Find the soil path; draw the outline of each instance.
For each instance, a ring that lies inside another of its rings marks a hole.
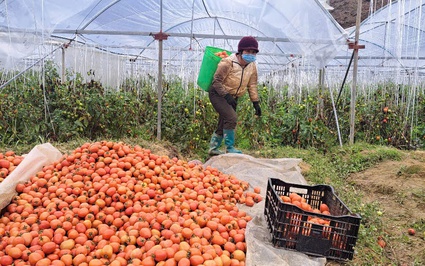
[[[394,265],[417,265],[418,259],[423,263],[425,260],[424,242],[425,234],[424,230],[425,226],[425,152],[421,151],[414,151],[412,152],[406,152],[400,161],[385,161],[374,166],[364,171],[349,176],[348,181],[364,195],[362,199],[362,203],[375,203],[378,207],[377,213],[381,216],[386,235],[384,237],[387,244],[384,250],[394,263]],[[408,234],[408,228],[416,228],[416,234],[412,236]]]

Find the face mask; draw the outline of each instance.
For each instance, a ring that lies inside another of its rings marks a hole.
[[[252,54],[242,54],[242,59],[248,63],[254,62],[256,60],[256,56]]]

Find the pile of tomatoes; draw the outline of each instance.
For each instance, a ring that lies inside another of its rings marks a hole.
[[[0,153],[0,183],[3,182],[6,177],[20,164],[23,159],[23,156],[17,155],[12,151],[9,150],[4,153]]]
[[[262,200],[258,189],[250,192],[248,183],[210,167],[206,167],[174,158],[155,155],[149,150],[119,142],[102,141],[93,143],[85,143],[53,164],[47,165],[27,182],[16,186],[18,194],[8,206],[0,219],[0,265],[146,265],[197,265],[214,266],[245,265],[246,244],[245,239],[245,228],[251,218],[247,213],[238,209],[237,204],[252,205]]]
[[[318,208],[312,208],[312,207],[303,196],[302,196],[297,193],[293,192],[288,195],[290,196],[281,195],[280,198],[283,202],[295,205],[305,211],[327,215],[331,215],[328,205],[325,203],[321,203]],[[320,224],[329,226],[330,222],[331,221],[327,219],[323,219],[315,216],[308,216],[308,220],[311,224],[312,223]]]

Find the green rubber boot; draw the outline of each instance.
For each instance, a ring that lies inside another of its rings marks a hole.
[[[224,135],[224,139],[226,148],[226,153],[242,153],[242,152],[234,147],[235,139],[235,130],[233,129],[224,129],[223,131]]]
[[[208,154],[212,156],[223,154],[225,153],[218,148],[221,146],[223,138],[223,136],[220,136],[215,133],[214,132],[210,141],[209,147]]]

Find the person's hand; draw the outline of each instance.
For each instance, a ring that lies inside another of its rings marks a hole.
[[[236,110],[236,107],[237,103],[233,96],[229,95],[231,94],[226,94],[224,97],[227,102],[230,106],[232,106],[233,109]]]
[[[261,116],[261,108],[258,101],[254,102],[253,101],[253,105],[255,110],[255,115],[257,116]]]

